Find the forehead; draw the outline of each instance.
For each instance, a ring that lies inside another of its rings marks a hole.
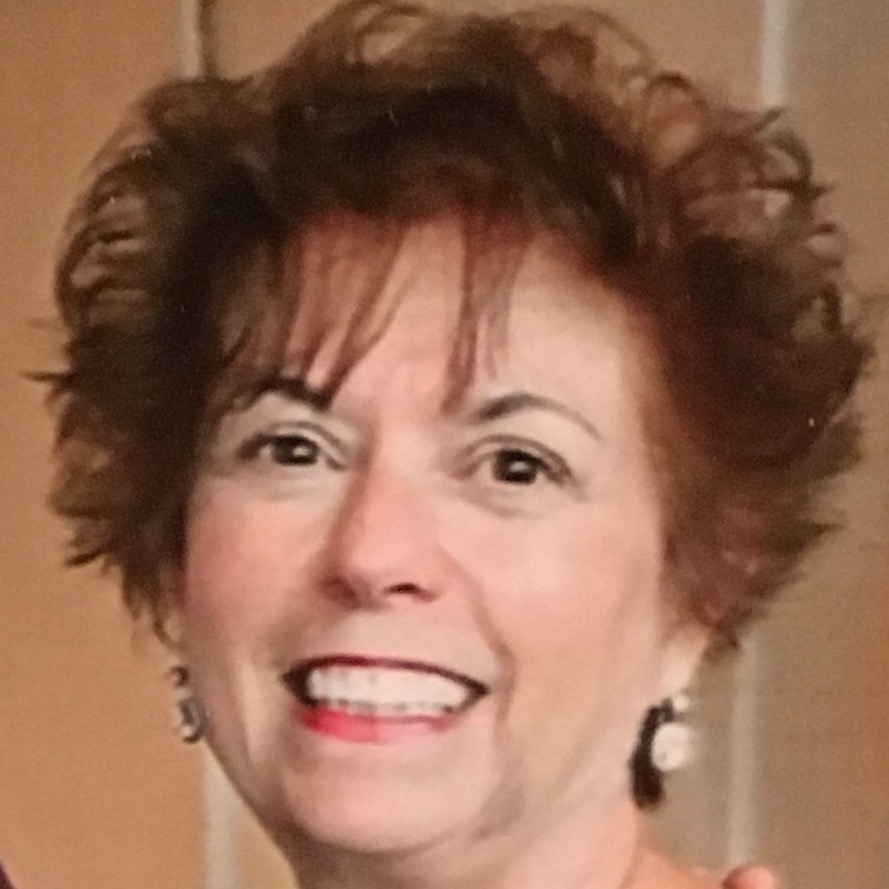
[[[588,347],[591,356],[608,345],[602,337],[623,340],[632,320],[619,293],[605,284],[563,241],[515,220],[450,216],[411,224],[340,213],[323,217],[288,239],[281,250],[267,307],[251,339],[259,345],[241,366],[254,381],[281,374],[313,381],[313,387],[332,396],[370,354],[395,343],[447,354],[448,401],[459,397],[473,381],[502,367],[519,342],[527,357],[538,351],[542,362],[555,359],[546,349],[561,329],[573,346]],[[422,337],[404,336],[422,328]]]

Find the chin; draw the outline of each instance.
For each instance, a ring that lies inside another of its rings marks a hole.
[[[409,782],[338,776],[324,777],[316,776],[308,786],[302,780],[285,787],[285,833],[295,832],[311,842],[346,852],[371,855],[407,853],[432,847],[480,822],[480,815],[485,809],[485,794],[448,780],[435,781],[432,786]]]

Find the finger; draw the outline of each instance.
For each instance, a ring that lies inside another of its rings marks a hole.
[[[733,870],[726,876],[723,885],[723,889],[779,889],[780,883],[773,871],[763,865],[744,865]]]

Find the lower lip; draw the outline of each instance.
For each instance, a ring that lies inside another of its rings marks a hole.
[[[431,735],[441,734],[451,728],[458,718],[456,714],[444,714],[440,716],[379,717],[363,714],[355,714],[321,706],[310,707],[300,706],[297,713],[299,722],[312,731],[344,741],[373,744],[393,744]]]

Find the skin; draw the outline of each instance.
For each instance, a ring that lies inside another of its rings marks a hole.
[[[444,409],[450,340],[460,285],[462,242],[457,227],[443,220],[409,233],[386,285],[403,297],[382,339],[354,369],[327,408],[302,396],[323,380],[323,360],[298,384],[286,379],[246,408],[223,418],[190,504],[177,626],[178,646],[208,718],[208,742],[239,791],[286,855],[303,889],[430,887],[610,889],[707,885],[649,851],[629,789],[628,763],[645,709],[687,684],[706,641],[701,631],[677,625],[663,568],[661,507],[642,427],[641,343],[614,294],[543,239],[530,248],[514,282],[507,347],[491,368],[484,364],[458,405]],[[306,728],[281,675],[301,659],[343,653],[421,661],[460,672],[490,691],[447,728],[376,743],[356,743]]]
[[[775,874],[768,868],[764,866],[751,864],[734,869],[726,877],[723,883],[724,889],[779,889],[780,884]]]

